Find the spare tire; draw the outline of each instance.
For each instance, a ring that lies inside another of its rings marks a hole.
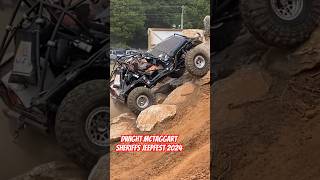
[[[192,75],[197,77],[201,77],[207,74],[210,68],[210,54],[209,49],[204,45],[206,44],[201,44],[193,48],[186,53],[185,62],[185,66],[188,72]]]
[[[256,38],[269,45],[283,47],[293,47],[302,43],[308,39],[319,23],[320,9],[320,0],[242,0],[240,6],[243,21],[248,29]]]

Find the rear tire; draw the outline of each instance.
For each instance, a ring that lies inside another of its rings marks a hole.
[[[206,75],[210,68],[210,54],[209,49],[203,44],[201,44],[193,48],[189,51],[187,52],[185,60],[185,65],[188,72],[192,75],[197,77],[201,77],[205,75]]]
[[[137,115],[141,113],[140,112],[149,107],[152,105],[154,105],[156,101],[155,96],[149,88],[143,87],[135,87],[129,94],[127,100],[127,104],[130,110]]]
[[[296,0],[288,2],[288,5],[281,4],[280,1],[272,0],[242,0],[240,7],[244,23],[247,27],[250,32],[259,40],[265,43],[273,46],[286,47],[293,47],[298,45],[302,43],[308,39],[317,26],[319,22],[320,12],[320,0]],[[285,12],[290,10],[290,13]]]
[[[58,110],[56,118],[55,129],[56,137],[58,142],[65,150],[67,155],[81,165],[89,169],[91,169],[102,155],[108,153],[109,149],[109,110],[108,108],[109,104],[107,92],[107,84],[106,80],[92,80],[78,86],[69,92],[62,102]]]

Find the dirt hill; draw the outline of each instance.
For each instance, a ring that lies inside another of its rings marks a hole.
[[[179,135],[178,143],[182,143],[184,146],[184,152],[162,153],[148,152],[120,153],[112,152],[110,157],[111,159],[111,179],[117,180],[115,179],[123,180],[128,179],[132,180],[137,179],[141,180],[144,179],[188,179],[209,179],[209,171],[210,135],[210,88],[208,84],[203,86],[198,86],[192,94],[188,96],[187,101],[178,106],[177,113],[174,119],[157,125],[155,129],[149,134],[174,134]]]
[[[233,179],[242,180],[254,179],[265,180],[281,179],[302,180],[320,179],[320,152],[316,150],[320,148],[320,113],[320,91],[319,87],[320,69],[319,65],[320,61],[320,30],[317,30],[308,42],[296,49],[290,50],[284,50],[267,47],[259,43],[247,34],[238,39],[235,44],[216,56],[218,63],[216,69],[225,76],[213,86],[213,100],[212,104],[214,116],[213,120],[218,158],[220,162],[218,169],[224,169]]]

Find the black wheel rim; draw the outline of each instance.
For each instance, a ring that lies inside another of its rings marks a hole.
[[[96,144],[94,145],[100,146],[107,147],[109,138],[109,128],[108,126],[109,112],[107,107],[99,107],[94,109],[93,109],[88,116],[86,120],[86,124],[85,128],[86,134],[91,143]]]

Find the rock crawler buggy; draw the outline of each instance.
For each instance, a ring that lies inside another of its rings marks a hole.
[[[167,77],[177,78],[183,75],[186,69],[191,75],[198,77],[204,76],[209,71],[210,63],[210,56],[209,51],[205,49],[199,36],[194,38],[190,38],[180,35],[173,35],[160,43],[146,53],[123,57],[117,60],[117,65],[114,66],[110,86],[111,97],[123,103],[127,103],[128,107],[136,114],[138,114],[143,110],[152,105],[155,104],[155,98],[153,93],[151,90],[158,82]]]
[[[0,74],[1,78],[0,85],[0,95],[7,106],[4,112],[11,122],[15,122],[17,131],[27,125],[35,126],[47,132],[55,134],[58,141],[65,150],[67,154],[79,163],[89,168],[94,165],[100,156],[108,152],[108,120],[109,116],[106,74],[109,65],[107,45],[108,41],[106,23],[106,10],[91,17],[90,6],[97,2],[82,0],[61,1],[41,0],[18,0],[16,7],[8,25],[1,45],[0,54],[1,63]],[[11,56],[7,52],[9,46],[13,46],[14,52]],[[18,12],[24,12],[23,18],[18,17]]]
[[[232,43],[237,36],[238,36],[241,29],[241,25],[244,24],[251,33],[259,40],[269,45],[280,47],[294,47],[302,43],[309,38],[311,34],[317,26],[319,22],[320,12],[320,0],[213,0],[212,9],[213,22],[211,29],[213,36],[213,51],[220,51]]]

